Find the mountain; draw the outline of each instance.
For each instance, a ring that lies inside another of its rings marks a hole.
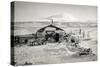
[[[80,21],[79,18],[72,16],[74,15],[68,14],[55,14],[57,15],[53,15],[46,18],[51,19],[55,20],[54,21],[67,22],[74,22],[72,21],[76,22],[74,21]]]

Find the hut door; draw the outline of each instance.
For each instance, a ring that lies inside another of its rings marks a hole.
[[[59,33],[55,33],[54,37],[56,42],[60,41],[59,40]]]

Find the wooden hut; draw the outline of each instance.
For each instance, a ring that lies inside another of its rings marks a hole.
[[[61,40],[61,38],[62,40],[65,33],[66,32],[62,29],[51,24],[49,25],[44,27],[38,30],[37,30],[36,34],[37,38],[41,38],[39,39],[44,38],[49,42],[57,42]]]

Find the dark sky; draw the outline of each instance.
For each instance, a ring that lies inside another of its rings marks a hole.
[[[19,22],[24,21],[26,22],[29,21],[44,20],[40,18],[46,18],[50,16],[54,16],[52,17],[58,16],[62,16],[60,17],[64,16],[63,20],[64,19],[70,21],[96,21],[97,19],[97,13],[96,15],[97,11],[97,7],[95,6],[86,6],[74,5],[60,4],[61,5],[57,4],[42,3],[27,2],[15,2],[15,11],[14,15],[15,17],[15,22]]]

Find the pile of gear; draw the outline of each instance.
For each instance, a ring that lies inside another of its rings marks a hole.
[[[66,48],[72,53],[73,52],[74,53],[79,56],[86,55],[95,55],[92,53],[92,49],[90,48],[81,47],[79,44],[81,41],[76,37],[69,34],[65,36],[65,38],[67,45],[66,43]],[[75,53],[75,52],[76,52],[77,53]]]
[[[76,54],[79,56],[86,55],[93,55],[92,50],[91,48],[85,48],[80,46],[79,43],[81,42],[80,39],[79,39],[71,34],[67,34],[63,37],[63,41],[59,41],[58,44],[63,43],[65,41],[66,48],[67,48],[69,52],[70,50],[71,54],[72,52]],[[44,38],[39,38],[29,41],[29,45],[27,46],[32,46],[45,45],[48,43],[46,39]],[[75,53],[75,52],[76,52],[77,53]]]

